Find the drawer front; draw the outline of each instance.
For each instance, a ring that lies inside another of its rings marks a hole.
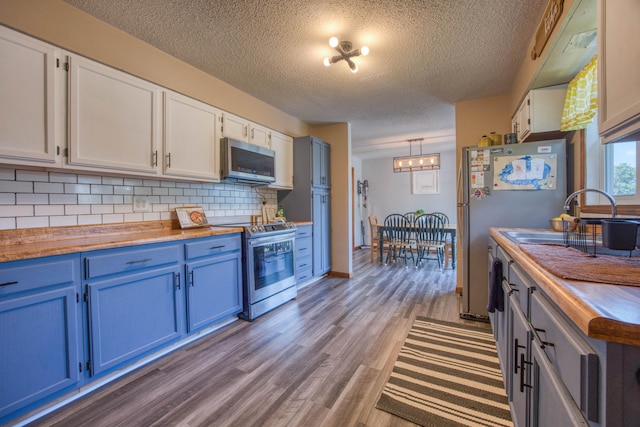
[[[185,255],[186,259],[191,259],[205,256],[209,256],[228,252],[241,250],[241,240],[240,233],[235,233],[229,235],[219,236],[208,238],[200,239],[194,242],[185,244]]]
[[[0,264],[0,297],[18,292],[27,291],[53,285],[71,284],[79,280],[80,272],[79,263],[80,257],[76,254],[72,255],[66,255],[3,263]]]
[[[510,291],[516,298],[523,313],[529,318],[529,295],[535,287],[533,283],[519,267],[512,262],[509,266],[508,280]]]
[[[305,237],[301,238],[296,238],[295,242],[296,248],[296,259],[301,258],[312,255],[312,246],[313,242],[311,237]]]
[[[115,249],[90,253],[85,256],[85,278],[89,279],[113,274],[134,272],[146,268],[178,263],[181,260],[180,253],[181,244],[172,244],[168,246],[137,247],[134,249]]]
[[[536,291],[531,295],[531,303],[530,322],[534,330],[534,339],[531,344],[541,348],[557,371],[563,382],[588,419],[594,421],[598,421],[598,355],[589,345],[557,311],[540,292]]]
[[[296,272],[299,271],[304,270],[308,268],[312,268],[313,262],[313,258],[310,256],[305,256],[307,257],[296,258]]]
[[[305,225],[303,226],[297,226],[296,231],[296,238],[311,237],[312,235],[312,225]]]
[[[310,279],[313,277],[312,268],[305,268],[300,270],[296,270],[296,282],[299,283],[305,282],[305,281]]]

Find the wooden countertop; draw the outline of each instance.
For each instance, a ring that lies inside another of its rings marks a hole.
[[[607,341],[640,346],[640,287],[616,285],[601,283],[567,280],[561,278],[550,273],[519,248],[517,243],[503,235],[500,231],[540,231],[529,229],[513,229],[491,227],[490,234],[526,272],[532,279],[536,281],[543,292],[589,337]]]
[[[228,234],[244,231],[242,227],[222,227],[218,226],[187,229],[180,229],[177,221],[152,221],[85,226],[59,227],[11,230],[0,230],[0,262],[4,262],[80,252],[173,241]]]

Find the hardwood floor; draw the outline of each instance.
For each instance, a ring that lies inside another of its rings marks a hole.
[[[352,279],[325,278],[300,291],[297,299],[251,322],[237,321],[211,334],[127,375],[35,422],[34,426],[303,426],[411,426],[415,424],[374,408],[414,318],[418,315],[456,322],[485,325],[458,319],[460,299],[455,293],[455,270],[448,269],[441,273],[433,261],[417,270],[394,265],[388,266],[370,262],[368,250],[359,250],[354,254],[354,274]]]

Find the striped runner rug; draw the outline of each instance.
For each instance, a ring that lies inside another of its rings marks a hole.
[[[418,317],[414,323],[396,361],[389,379],[377,404],[378,408],[423,426],[513,426],[493,336],[490,330],[453,323]]]

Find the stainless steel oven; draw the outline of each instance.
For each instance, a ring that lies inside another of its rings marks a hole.
[[[243,311],[239,317],[248,320],[253,320],[259,316],[281,305],[297,296],[295,273],[295,223],[279,223],[275,224],[256,225],[245,228],[244,248],[245,266],[243,305]]]

